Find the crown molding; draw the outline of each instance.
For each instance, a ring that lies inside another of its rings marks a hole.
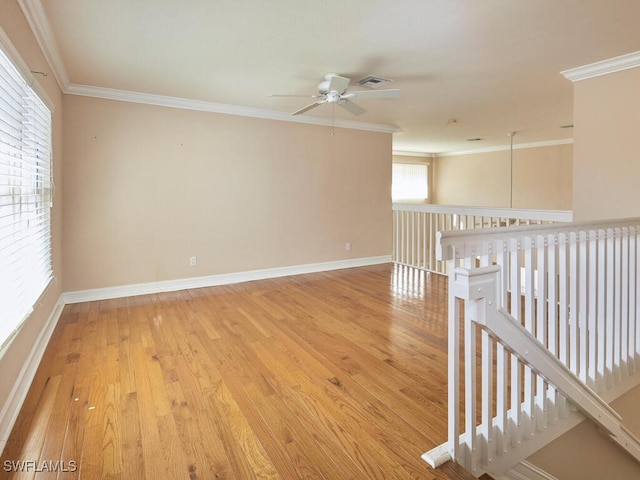
[[[37,41],[46,59],[61,90],[64,92],[69,85],[70,82],[60,55],[54,36],[40,0],[17,0]]]
[[[369,131],[384,133],[393,133],[397,130],[396,126],[350,121],[325,119],[311,116],[301,115],[294,116],[284,112],[197,100],[138,92],[77,84],[71,84],[65,89],[64,94],[75,95],[151,105],[241,116],[272,120],[285,121],[291,122]]]
[[[353,121],[327,119],[304,115],[293,116],[287,113],[283,112],[181,98],[93,86],[74,84],[70,82],[54,36],[43,7],[41,0],[17,0],[51,69],[62,92],[68,94],[84,96],[169,107],[266,119],[368,131],[393,134],[399,129],[395,126]]]
[[[573,82],[609,74],[628,69],[634,68],[640,66],[640,51],[597,62],[583,66],[570,69],[560,72],[564,77]]]
[[[393,150],[392,153],[393,155],[402,156],[418,157],[427,158],[433,158],[435,155],[431,153],[424,152],[408,151],[397,150]]]
[[[464,151],[436,153],[436,158],[453,156],[495,152],[502,151],[508,151],[512,148],[509,146],[499,146],[495,147],[490,147],[479,149]],[[528,143],[513,145],[513,150],[544,147],[570,144],[574,143],[573,137],[568,139],[563,139]]]

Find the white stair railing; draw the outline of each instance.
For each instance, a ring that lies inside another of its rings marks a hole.
[[[496,475],[504,472],[574,426],[587,415],[640,462],[640,443],[625,429],[621,419],[607,406],[609,402],[640,383],[640,218],[610,222],[505,228],[488,231],[444,232],[440,234],[439,259],[451,262],[449,281],[449,441],[424,456],[434,467],[451,457],[477,476],[485,472]]]
[[[570,222],[572,218],[571,211],[498,208],[453,206],[426,204],[407,204],[393,203],[393,239],[392,258],[394,262],[440,273],[446,274],[446,263],[436,258],[437,231],[446,231],[470,230],[536,224],[546,224],[558,222]]]

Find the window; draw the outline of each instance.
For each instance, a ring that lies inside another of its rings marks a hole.
[[[0,48],[0,348],[5,345],[30,313],[52,278],[50,219],[51,201],[51,114],[48,108],[30,86],[3,48]],[[0,46],[7,47],[5,39]]]
[[[392,178],[392,198],[394,201],[401,200],[423,200],[428,198],[428,164],[393,163]]]

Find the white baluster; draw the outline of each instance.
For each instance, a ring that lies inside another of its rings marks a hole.
[[[496,409],[497,413],[496,420],[496,451],[498,455],[506,454],[508,450],[510,438],[510,432],[507,414],[508,406],[508,370],[509,354],[502,344],[498,343],[496,350],[496,370],[497,374],[496,383]],[[509,282],[508,278],[509,266],[509,256],[506,251],[506,245],[504,241],[496,242],[496,260],[501,270],[501,287],[499,291],[501,295],[499,302],[499,307],[507,308],[507,295]]]
[[[622,348],[621,344],[622,340],[621,315],[621,252],[621,246],[620,229],[616,227],[614,230],[614,283],[613,292],[614,314],[614,380],[617,384],[622,378],[621,364],[622,360]]]
[[[493,366],[493,341],[486,330],[482,330],[481,336],[482,354],[482,389],[481,418],[481,434],[483,439],[482,458],[482,465],[489,465],[493,460],[494,451],[493,418],[493,393],[494,389]]]
[[[522,393],[521,366],[517,358],[513,354],[511,357],[511,410],[510,421],[511,419],[510,435],[511,445],[515,447],[521,443],[522,439],[522,424],[521,403]],[[520,270],[521,264],[520,260],[519,243],[518,239],[511,239],[512,244],[510,255],[510,281],[511,303],[511,315],[517,319],[521,319],[521,291]]]
[[[548,298],[548,316],[547,320],[548,336],[548,347],[551,353],[558,358],[559,354],[558,349],[558,327],[557,323],[558,319],[558,272],[557,249],[557,234],[550,234],[546,237],[548,246],[547,250],[548,260],[548,286],[547,290]],[[558,419],[557,393],[555,388],[550,385],[548,391],[548,406],[549,410],[548,421],[554,424]]]
[[[579,361],[578,365],[579,377],[585,383],[587,383],[588,373],[588,347],[587,343],[588,335],[587,319],[588,309],[588,300],[587,296],[588,278],[589,273],[588,268],[588,258],[587,253],[588,249],[587,238],[587,233],[581,230],[578,235],[578,251],[579,255],[576,281],[578,285],[578,305],[577,320],[577,330],[579,346],[578,351],[578,355]]]
[[[524,328],[535,336],[534,315],[535,317],[534,284],[535,259],[534,240],[532,237],[527,236],[522,239],[524,252]],[[535,402],[535,376],[530,367],[525,365],[524,370],[524,403],[523,407],[526,414],[522,420],[524,425],[524,433],[526,437],[532,437],[534,433],[535,412],[534,408]]]
[[[588,303],[588,384],[593,390],[597,389],[598,368],[597,307],[598,292],[597,288],[598,274],[598,265],[597,232],[591,229],[588,233],[588,289],[587,291]]]
[[[621,308],[620,312],[621,324],[621,374],[622,378],[627,378],[629,370],[628,368],[629,356],[629,311],[628,307],[629,295],[629,241],[628,228],[624,227],[620,229],[621,254],[621,264],[620,273],[621,279],[620,290]]]
[[[425,212],[422,216],[422,225],[423,229],[422,236],[422,243],[423,249],[422,254],[423,264],[422,268],[426,270],[431,270],[432,268],[430,261],[431,241],[429,229],[429,219],[430,215]]]
[[[614,268],[615,248],[615,241],[613,237],[613,229],[607,229],[606,259],[606,267],[607,271],[606,280],[606,297],[607,301],[606,306],[606,349],[605,356],[606,360],[605,364],[607,375],[605,379],[605,384],[607,389],[611,387],[615,382],[615,362],[614,358],[615,350],[614,345],[615,341],[614,328],[615,319],[614,312],[614,292],[615,284],[614,280],[615,274]]]
[[[454,266],[455,260],[449,260],[449,270],[448,321],[448,417],[449,415],[448,428],[449,450],[452,459],[461,462],[459,438],[460,434],[460,367],[459,363],[460,355],[460,307],[459,302],[456,296],[457,288],[455,280],[455,270]]]
[[[578,255],[577,236],[575,232],[570,232],[569,237],[569,295],[569,362],[568,366],[573,373],[579,375],[579,367],[578,356],[579,352],[578,345],[578,288],[579,284],[578,279]]]
[[[630,375],[636,373],[636,336],[636,328],[637,290],[638,286],[637,281],[637,270],[638,272],[637,260],[636,227],[629,227],[628,232],[629,238],[628,242],[629,248],[628,266],[629,266],[628,304],[629,334],[628,366]]]
[[[607,343],[606,301],[607,269],[606,271],[607,246],[606,231],[600,228],[597,232],[598,265],[597,270],[597,339],[598,337],[597,346],[597,392],[603,392],[606,387],[606,347]]]
[[[443,273],[445,269],[438,269],[438,263],[435,258],[436,246],[437,242],[436,237],[437,230],[436,225],[436,215],[430,212],[428,216],[429,220],[429,261],[430,269]]]
[[[548,348],[547,325],[548,308],[547,301],[548,296],[547,285],[547,259],[548,245],[546,241],[546,237],[542,235],[538,235],[536,239],[537,259],[536,257],[537,273],[536,302],[536,330],[535,334],[537,339]],[[536,397],[535,411],[537,420],[536,425],[537,431],[543,431],[547,428],[548,419],[547,396],[546,390],[548,386],[542,377],[537,376]]]
[[[559,290],[559,316],[558,320],[559,330],[558,334],[559,342],[559,358],[562,363],[567,366],[569,365],[569,346],[568,337],[569,315],[569,299],[568,252],[568,234],[561,232],[558,236]],[[562,418],[566,415],[566,400],[562,395],[559,399],[559,413]]]

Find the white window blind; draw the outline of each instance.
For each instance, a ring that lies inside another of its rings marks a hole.
[[[51,183],[51,112],[36,94],[3,50],[0,47],[0,348],[5,345],[29,314],[52,278],[51,255],[50,211],[52,199]]]
[[[393,163],[392,170],[392,198],[394,201],[399,200],[423,200],[428,198],[428,179],[427,164]]]

